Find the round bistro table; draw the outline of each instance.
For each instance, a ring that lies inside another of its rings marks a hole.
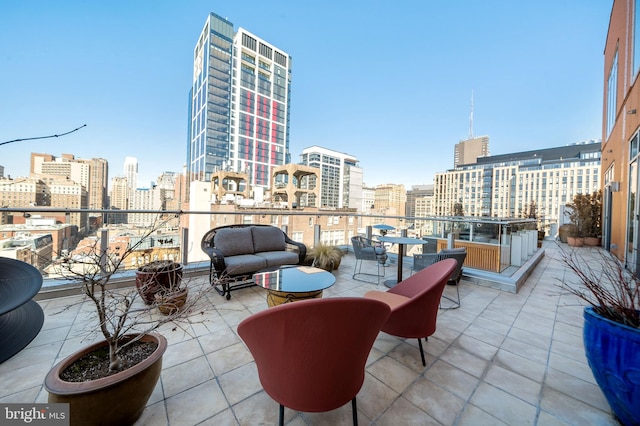
[[[278,268],[265,270],[255,273],[253,277],[255,284],[260,286],[268,290],[267,301],[268,306],[271,307],[300,300],[322,297],[323,290],[332,286],[336,280],[335,276],[331,273],[322,269],[308,266],[283,266]]]

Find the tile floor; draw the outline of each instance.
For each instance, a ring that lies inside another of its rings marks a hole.
[[[357,396],[359,424],[392,425],[616,425],[604,397],[595,383],[584,356],[582,338],[582,306],[576,299],[559,288],[560,280],[570,273],[561,266],[557,243],[545,241],[546,254],[517,295],[461,282],[462,308],[440,312],[437,331],[426,344],[427,368],[422,366],[415,339],[408,341],[380,333],[369,358],[365,383]],[[277,423],[278,405],[262,391],[252,357],[236,333],[236,326],[244,317],[267,308],[265,290],[254,287],[233,292],[229,302],[212,291],[207,321],[190,326],[189,334],[167,328],[163,333],[169,340],[161,378],[138,425],[248,425]],[[85,323],[91,308],[76,297],[40,301],[45,311],[45,326],[35,340],[20,353],[0,365],[0,402],[46,402],[47,394],[42,385],[45,374],[59,360],[87,343]],[[351,405],[326,413],[301,413],[285,408],[286,423],[290,425],[326,425],[351,424]],[[334,286],[325,291],[325,297],[358,296],[378,286],[351,280],[354,258],[350,255],[343,260]],[[393,266],[386,275],[395,276]]]

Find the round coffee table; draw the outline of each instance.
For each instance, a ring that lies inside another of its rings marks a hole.
[[[328,288],[334,284],[336,279],[334,275],[329,272],[319,268],[304,266],[282,266],[282,267],[260,271],[253,275],[253,279],[256,284],[268,290],[267,301],[268,306],[271,307],[286,303],[313,298],[320,298],[324,289]]]

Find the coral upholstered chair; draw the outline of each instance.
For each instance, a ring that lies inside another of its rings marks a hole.
[[[247,345],[255,360],[261,384],[268,395],[280,404],[279,425],[284,423],[284,407],[305,412],[321,412],[336,409],[352,400],[353,421],[357,426],[357,415],[356,396],[364,383],[366,361],[380,328],[388,318],[390,311],[388,305],[379,301],[361,298],[328,298],[304,300],[281,305],[262,311],[247,318],[238,325],[238,333]]]
[[[444,288],[457,264],[456,259],[445,259],[429,266],[397,284],[386,292],[372,290],[365,293],[364,298],[380,300],[388,304],[391,309],[391,314],[386,322],[382,327],[382,331],[395,336],[406,338],[417,338],[423,366],[426,364],[421,339],[430,336],[435,332],[438,309]]]

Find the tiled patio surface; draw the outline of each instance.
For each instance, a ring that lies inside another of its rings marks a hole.
[[[574,297],[561,292],[558,279],[569,273],[561,264],[556,243],[545,241],[546,254],[518,294],[514,294],[461,282],[462,308],[440,312],[437,331],[426,344],[427,368],[422,367],[416,339],[407,341],[380,333],[369,358],[365,382],[357,398],[359,424],[394,425],[612,425],[616,424],[585,360],[582,339],[582,306]],[[277,423],[278,405],[262,391],[252,357],[236,333],[237,324],[248,315],[267,308],[265,290],[254,287],[233,292],[230,302],[213,292],[210,296],[211,306],[206,323],[191,325],[190,335],[167,328],[163,333],[169,341],[161,378],[138,425],[248,425]],[[52,314],[80,299],[72,297],[41,301],[46,316],[43,329],[34,341],[20,353],[0,365],[0,402],[46,402],[47,394],[42,385],[46,373],[58,360],[88,343],[85,338],[88,305],[77,305],[59,314]],[[351,405],[326,413],[301,413],[285,408],[286,423],[292,425],[326,425],[351,424]],[[325,292],[325,297],[360,296],[370,289],[385,288],[352,280],[354,258],[349,254],[339,269],[336,284]],[[389,277],[396,275],[393,267],[386,272]],[[450,285],[446,292],[456,291]]]

